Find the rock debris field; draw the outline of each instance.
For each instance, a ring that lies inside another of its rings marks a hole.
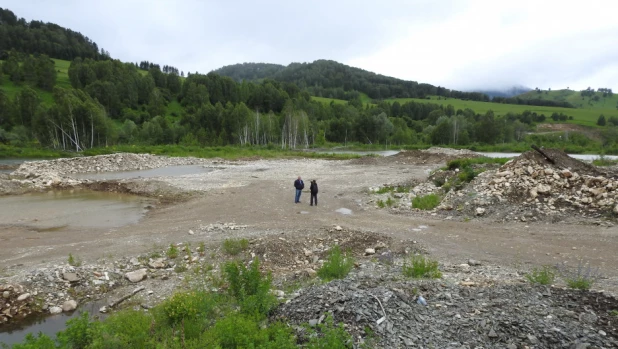
[[[39,313],[50,314],[73,311],[86,303],[98,302],[102,314],[129,306],[145,311],[178,291],[219,275],[222,261],[260,257],[264,271],[273,272],[275,293],[282,303],[270,317],[288,322],[301,337],[307,334],[304,326],[317,326],[331,317],[353,336],[354,348],[618,348],[618,315],[616,259],[618,236],[614,224],[618,208],[618,177],[611,172],[573,159],[558,150],[545,149],[553,164],[536,152],[527,152],[501,166],[491,167],[460,188],[446,193],[429,178],[439,172],[452,180],[458,170],[441,170],[447,160],[479,155],[469,151],[432,149],[425,151],[408,151],[387,158],[370,157],[348,160],[288,159],[253,159],[233,161],[218,159],[174,158],[152,155],[120,154],[24,163],[14,172],[0,176],[0,194],[19,195],[26,192],[80,188],[126,192],[160,199],[139,224],[111,230],[95,230],[90,236],[76,230],[39,234],[26,224],[0,227],[0,243],[8,247],[0,251],[0,327],[17,325],[21,319]],[[561,265],[572,272],[577,261],[589,263],[598,271],[592,291],[567,290],[562,272],[552,286],[534,286],[524,277],[536,265]],[[199,165],[212,169],[208,174],[102,181],[79,179],[75,174],[149,169],[176,165]],[[316,275],[336,243],[356,258],[355,267],[345,279],[322,283]],[[414,254],[428,255],[438,260],[443,278],[434,280],[404,278],[402,263]],[[306,180],[317,179],[320,186],[320,207],[292,204],[292,181],[300,174]],[[439,207],[425,212],[411,208],[411,199],[431,193],[442,196]],[[237,256],[230,256],[222,245],[225,239],[247,239],[247,247]],[[388,195],[395,202],[392,208],[379,208],[375,203]],[[386,186],[411,188],[408,192],[375,193]],[[166,253],[170,244],[177,246],[178,256],[173,258]],[[70,265],[66,262],[69,252],[79,258]],[[302,287],[289,291],[289,282]],[[212,292],[225,292],[211,286]]]

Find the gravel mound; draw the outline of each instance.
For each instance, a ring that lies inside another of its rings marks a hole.
[[[313,325],[323,322],[327,315],[333,316],[335,323],[343,322],[347,331],[351,333],[357,344],[365,342],[371,347],[390,348],[611,348],[618,347],[616,321],[608,311],[618,307],[618,300],[598,293],[573,291],[544,287],[534,287],[527,284],[486,283],[418,280],[414,281],[401,280],[401,268],[380,269],[379,276],[366,276],[367,270],[355,271],[345,279],[299,291],[296,297],[278,308],[274,317],[287,320],[296,325],[307,323]],[[422,305],[419,296],[423,297],[427,305]],[[299,335],[303,335],[304,330],[298,327]]]
[[[579,161],[558,150],[547,149],[543,151],[553,159],[555,163],[551,163],[540,154],[534,151],[527,152],[505,164],[497,170],[487,171],[481,174],[460,191],[451,191],[445,197],[439,208],[449,210],[455,209],[468,214],[480,216],[485,215],[498,217],[503,220],[546,220],[556,221],[571,218],[612,218],[618,211],[618,180],[613,174],[604,172],[590,164]]]
[[[64,158],[53,160],[24,162],[18,169],[11,174],[15,176],[22,176],[28,178],[45,175],[51,172],[60,175],[67,175],[81,173],[120,171],[143,170],[168,166],[208,164],[212,161],[191,157],[167,157],[148,154],[118,153],[117,154],[103,155],[88,157]]]

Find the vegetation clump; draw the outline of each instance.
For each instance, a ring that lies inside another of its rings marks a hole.
[[[404,276],[414,278],[441,278],[442,274],[439,269],[439,265],[437,261],[431,259],[420,255],[413,255],[408,259],[404,260],[404,263],[402,269]]]
[[[437,207],[440,203],[440,197],[436,194],[427,194],[429,195],[421,196],[417,196],[413,198],[412,203],[412,207],[415,208],[423,210],[431,210]]]
[[[549,266],[544,266],[540,268],[533,268],[531,272],[525,275],[526,279],[528,279],[531,283],[535,284],[544,285],[550,285],[554,283],[555,277],[555,272],[553,267]]]
[[[239,254],[247,249],[249,245],[249,243],[247,239],[226,239],[223,243],[223,249],[226,254],[234,256]]]
[[[323,265],[317,272],[317,275],[325,281],[329,281],[335,279],[342,279],[350,272],[354,265],[354,259],[346,253],[343,253],[339,245],[335,245],[329,252],[326,262]]]

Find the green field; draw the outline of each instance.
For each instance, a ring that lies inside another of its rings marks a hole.
[[[497,116],[503,116],[510,112],[517,113],[521,113],[527,110],[539,114],[544,114],[548,118],[554,113],[563,113],[574,118],[567,122],[588,126],[595,126],[599,115],[602,114],[607,117],[612,116],[618,116],[618,110],[615,108],[604,108],[598,107],[594,108],[582,109],[523,105],[505,104],[474,101],[467,101],[456,99],[433,96],[429,99],[404,98],[390,99],[384,101],[391,103],[396,101],[402,104],[410,101],[420,103],[432,103],[446,106],[450,104],[457,110],[469,108],[473,110],[477,113],[482,114],[492,109]],[[312,97],[313,100],[327,104],[333,101],[338,104],[344,104],[348,101],[329,98],[316,97]],[[548,122],[552,122],[550,118]],[[610,102],[605,103],[610,105]]]
[[[618,101],[618,95],[615,95],[603,97],[602,93],[597,92],[592,96],[588,96],[582,97],[580,91],[577,91],[565,89],[561,90],[545,91],[541,90],[540,93],[536,91],[532,91],[516,96],[523,99],[537,99],[550,100],[560,102],[567,102],[580,109],[588,109],[600,111],[605,110],[611,110],[615,112],[617,111]]]
[[[71,62],[64,60],[52,59],[55,63],[55,68],[57,72],[57,76],[56,85],[65,88],[71,88],[71,86],[68,74],[68,70]],[[12,98],[20,92],[24,85],[23,83],[18,85],[9,80],[8,75],[3,75],[0,87],[6,93],[8,97]],[[53,105],[53,97],[52,93],[38,88],[33,88],[36,90],[44,105],[49,106]]]

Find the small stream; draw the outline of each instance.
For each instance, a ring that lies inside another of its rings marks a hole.
[[[28,317],[16,324],[4,325],[0,329],[0,347],[4,344],[11,346],[23,342],[27,334],[31,333],[36,336],[39,332],[45,334],[51,338],[55,338],[56,333],[66,329],[66,322],[71,319],[79,316],[84,312],[88,312],[92,318],[97,317],[102,318],[99,312],[99,308],[105,304],[101,301],[84,304],[80,306],[76,311],[69,313],[64,313],[48,316],[43,315]]]

